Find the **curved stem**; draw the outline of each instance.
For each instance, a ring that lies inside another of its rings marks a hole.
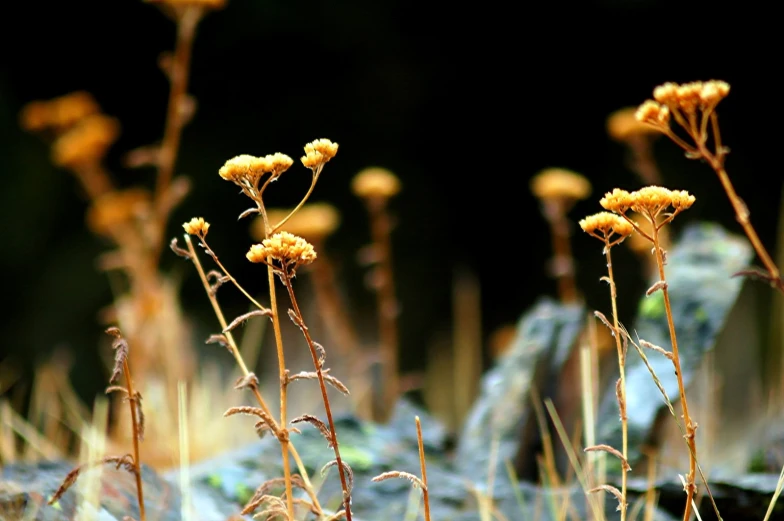
[[[351,499],[349,486],[346,475],[346,471],[340,453],[338,441],[321,363],[313,340],[303,318],[294,292],[289,272],[285,269],[278,272],[288,292],[294,313],[309,348],[320,386],[324,406],[330,432],[330,443],[333,448],[343,492],[343,505],[346,515],[346,520],[351,521]]]
[[[307,201],[312,193],[315,187],[318,177],[317,175],[313,175],[312,181],[310,186],[306,194],[294,209],[283,219],[277,224],[271,228],[267,235],[273,234],[278,231]]]
[[[237,289],[255,306],[259,309],[266,309],[262,305],[255,300],[238,282],[228,271],[220,261],[218,257],[210,247],[209,247],[204,238],[200,238],[205,250],[209,252],[210,256],[216,264]]]

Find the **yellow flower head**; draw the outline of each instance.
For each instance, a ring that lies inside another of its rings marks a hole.
[[[268,159],[245,154],[234,157],[226,161],[224,165],[219,170],[219,175],[224,179],[239,185],[247,185],[256,186],[263,175],[271,170],[271,163]]]
[[[201,238],[204,238],[208,232],[210,224],[201,217],[193,217],[189,222],[183,223],[183,227],[186,233],[191,235],[195,235]]]
[[[645,123],[645,119],[638,119],[637,115],[638,111],[638,107],[627,107],[614,112],[607,118],[607,131],[609,136],[615,141],[624,142],[635,136],[648,135],[659,135],[658,131],[650,125]]]
[[[531,186],[531,191],[537,198],[542,199],[560,198],[564,199],[579,200],[587,198],[591,192],[591,186],[589,181],[582,175],[567,169],[557,168],[548,168],[541,171],[532,179]]]
[[[663,105],[656,101],[651,100],[647,100],[635,111],[635,118],[638,122],[658,128],[669,126],[670,118],[670,110],[667,105]]]
[[[82,119],[67,131],[54,141],[52,151],[53,161],[56,165],[66,168],[73,168],[81,165],[98,163],[102,160],[110,146],[114,143],[119,135],[120,127],[116,119],[100,114],[93,114]]]
[[[140,188],[131,188],[121,191],[114,191],[106,193],[95,200],[86,213],[86,224],[91,231],[96,234],[110,237],[117,228],[147,214],[151,209],[151,197],[148,191]]]
[[[314,171],[332,159],[336,155],[338,148],[338,144],[322,138],[323,139],[317,139],[305,145],[305,154],[301,159],[302,164],[306,167]]]
[[[387,199],[399,193],[401,189],[401,184],[398,177],[394,173],[387,169],[379,167],[368,167],[356,174],[352,180],[351,187],[352,191],[357,197],[364,198],[372,198]]]
[[[656,215],[670,206],[678,211],[688,209],[695,201],[695,197],[691,195],[686,191],[673,191],[663,187],[657,186],[648,186],[631,193],[630,196],[632,200],[631,209],[639,213]]]
[[[669,82],[656,87],[653,94],[656,101],[673,109],[678,109],[687,114],[694,113],[698,110],[712,109],[729,94],[730,88],[729,83],[719,80],[710,80],[705,82],[699,81],[680,84]]]
[[[600,201],[600,205],[607,210],[612,212],[621,213],[621,214],[627,211],[633,203],[633,200],[630,193],[621,189],[616,188],[611,192],[607,192],[604,197]]]
[[[602,239],[609,239],[614,234],[623,237],[630,235],[634,230],[633,226],[625,219],[613,213],[607,212],[600,212],[587,217],[579,221],[579,225],[585,232]]]
[[[291,233],[313,241],[321,240],[332,234],[340,224],[340,215],[335,207],[326,203],[310,203],[304,205],[283,225],[282,229]],[[285,209],[267,209],[267,216],[270,226],[274,226],[288,216],[291,210]],[[265,238],[264,220],[259,216],[254,222],[251,228],[251,235],[261,241]]]
[[[246,256],[250,262],[259,263],[259,262],[266,263],[268,257],[281,263],[285,268],[290,270],[295,268],[300,265],[310,264],[316,259],[317,255],[312,245],[303,239],[288,232],[283,231],[275,234],[271,237],[263,240],[261,244],[252,245]]]

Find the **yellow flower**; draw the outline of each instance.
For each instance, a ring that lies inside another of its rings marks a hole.
[[[252,245],[246,256],[250,262],[259,263],[259,262],[266,263],[267,258],[271,258],[278,261],[287,269],[293,269],[300,265],[310,264],[316,259],[317,255],[312,245],[300,237],[284,231],[275,234],[271,237],[263,240],[261,244]]]
[[[205,237],[209,230],[210,224],[201,217],[193,217],[189,222],[183,223],[183,227],[186,233],[191,235],[195,235],[202,238]]]
[[[663,187],[657,186],[648,186],[631,193],[630,195],[632,202],[631,209],[638,213],[656,215],[670,206],[678,211],[688,209],[695,201],[695,197],[691,195],[686,191],[673,191]]]
[[[255,186],[263,175],[271,170],[271,165],[268,160],[250,155],[244,154],[233,157],[226,161],[224,165],[219,169],[219,175],[224,179],[239,185],[248,184]]]
[[[621,214],[625,212],[631,207],[633,200],[630,193],[621,189],[616,188],[611,192],[607,192],[604,197],[600,201],[600,205],[607,210],[612,212],[621,213]]]
[[[638,108],[635,114],[635,119],[639,122],[657,127],[668,127],[670,120],[670,110],[667,105],[663,105],[656,101],[651,100],[647,100]]]
[[[633,226],[625,219],[613,213],[607,212],[600,212],[587,217],[579,221],[579,225],[585,232],[602,239],[606,238],[609,239],[611,235],[616,234],[623,237],[630,235],[634,230]]]
[[[306,154],[301,159],[302,164],[306,167],[314,171],[332,159],[336,155],[338,148],[338,144],[322,138],[318,139],[306,144],[304,148]]]

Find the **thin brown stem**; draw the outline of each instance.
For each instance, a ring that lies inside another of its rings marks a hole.
[[[431,517],[430,516],[429,493],[428,489],[426,468],[423,439],[420,418],[416,415],[415,420],[416,424],[419,453],[422,481],[424,485],[423,490],[423,497],[425,516],[425,521],[430,521]]]
[[[272,259],[271,257],[267,259],[268,264],[267,267],[270,301],[270,307],[272,311],[272,317],[274,334],[277,352],[278,364],[280,383],[280,423],[284,429],[287,424],[287,389],[288,385],[282,339],[274,280],[274,271],[271,265]],[[288,445],[291,443],[287,435],[280,438],[283,454],[283,465],[287,502],[287,507],[289,514],[289,519],[294,519],[293,494],[290,465],[288,455]]]
[[[134,473],[136,482],[137,500],[139,508],[140,521],[146,521],[146,517],[143,494],[143,486],[141,476],[141,469],[139,444],[140,430],[139,419],[137,415],[137,397],[131,377],[130,367],[126,356],[123,360],[123,371],[126,382],[126,386],[131,416],[133,436],[133,452]]]
[[[377,268],[379,276],[378,285],[376,289],[378,312],[379,335],[382,364],[382,403],[377,406],[377,420],[387,420],[399,394],[398,367],[398,336],[397,323],[398,305],[395,293],[391,253],[391,223],[386,204],[387,198],[368,198],[367,205],[370,215],[371,233],[373,241],[373,247],[378,255],[379,263]]]
[[[314,173],[311,184],[306,194],[292,211],[283,219],[268,231],[267,236],[268,236],[280,230],[283,225],[306,203],[313,191],[315,187],[316,183],[318,179],[318,174]]]
[[[687,495],[683,518],[683,521],[689,521],[692,511],[692,502],[696,488],[695,480],[697,457],[695,434],[697,426],[690,417],[683,378],[676,335],[668,289],[665,283],[661,289],[663,296],[670,337],[672,346],[672,360],[675,370],[678,384],[685,429],[685,436],[689,451],[689,472],[686,477],[686,489]],[[666,281],[664,270],[664,255],[659,243],[659,227],[655,220],[655,216],[650,215],[652,222],[652,233],[653,243],[658,269],[660,281]]]
[[[155,208],[158,233],[155,237],[163,237],[166,228],[170,206],[168,199],[168,191],[173,175],[181,139],[182,129],[184,125],[183,106],[187,91],[193,44],[197,25],[203,13],[200,7],[186,7],[177,19],[177,31],[175,48],[169,71],[170,86],[164,134],[160,150],[155,191]],[[154,258],[158,258],[163,247],[163,240],[158,240],[154,246],[157,250]]]
[[[315,344],[305,323],[295,295],[289,272],[285,268],[278,272],[284,285],[288,292],[294,313],[304,337],[308,345],[317,375],[330,431],[330,443],[333,449],[343,492],[343,505],[346,515],[346,520],[351,521],[351,499],[349,485],[340,451],[334,422],[321,363]]]
[[[227,329],[228,323],[217,301],[216,295],[210,291],[210,285],[189,235],[184,235],[192,261],[196,268],[220,325],[222,331]],[[310,480],[305,467],[293,443],[289,441],[286,445],[295,462],[317,510],[321,512],[322,508],[312,492],[315,490]],[[225,336],[228,342],[228,347],[244,376],[248,376],[250,373],[240,353],[231,331],[226,331]],[[274,417],[257,387],[251,389],[262,410],[274,421]],[[280,426],[276,422],[269,427],[277,436],[280,431]],[[286,447],[281,446],[283,460],[287,461],[286,452]]]
[[[713,153],[703,144],[699,144],[699,151],[717,175],[729,199],[735,213],[736,219],[740,224],[769,275],[771,285],[784,294],[784,282],[781,277],[779,269],[765,248],[750,221],[750,213],[747,206],[737,194],[731,181],[723,165],[723,157],[720,151],[717,155]],[[718,135],[715,129],[713,134]]]
[[[617,306],[617,293],[614,278],[611,251],[612,243],[607,235],[604,240],[605,242],[605,253],[607,262],[608,276],[610,288],[613,319],[613,334],[616,344],[620,377],[620,388],[618,394],[620,417],[622,425],[622,454],[623,458],[622,471],[622,484],[621,493],[622,499],[619,506],[621,513],[621,521],[625,521],[627,513],[628,445],[628,421],[626,411],[626,395],[625,364],[626,354],[621,339],[621,333],[619,325]]]

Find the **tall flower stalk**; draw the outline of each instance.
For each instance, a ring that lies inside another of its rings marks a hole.
[[[612,247],[624,241],[634,230],[631,224],[617,215],[607,212],[601,212],[582,219],[579,223],[583,231],[600,240],[604,243],[604,252],[607,262],[608,276],[601,278],[609,283],[611,297],[613,334],[616,344],[620,375],[616,387],[616,394],[622,426],[622,446],[621,457],[622,487],[620,492],[619,507],[621,514],[621,521],[625,521],[627,513],[627,474],[631,469],[628,463],[628,420],[626,410],[626,382],[625,378],[626,350],[621,338],[617,307],[617,295],[612,262],[611,251]],[[589,447],[585,450],[592,450],[596,447]]]
[[[685,437],[689,450],[689,471],[686,477],[686,504],[684,510],[683,521],[689,521],[692,511],[692,503],[696,490],[695,479],[697,468],[696,430],[697,424],[690,415],[682,371],[675,327],[673,320],[671,303],[664,268],[666,251],[661,247],[660,231],[681,212],[691,207],[696,198],[685,191],[671,190],[657,186],[649,186],[631,193],[624,190],[616,189],[601,199],[600,204],[607,210],[614,212],[622,217],[640,234],[652,243],[658,271],[659,279],[647,292],[649,296],[657,291],[662,292],[672,351],[664,350],[665,356],[672,361],[676,373],[685,430]],[[647,232],[627,215],[628,210],[635,212],[650,222],[650,226]]]

